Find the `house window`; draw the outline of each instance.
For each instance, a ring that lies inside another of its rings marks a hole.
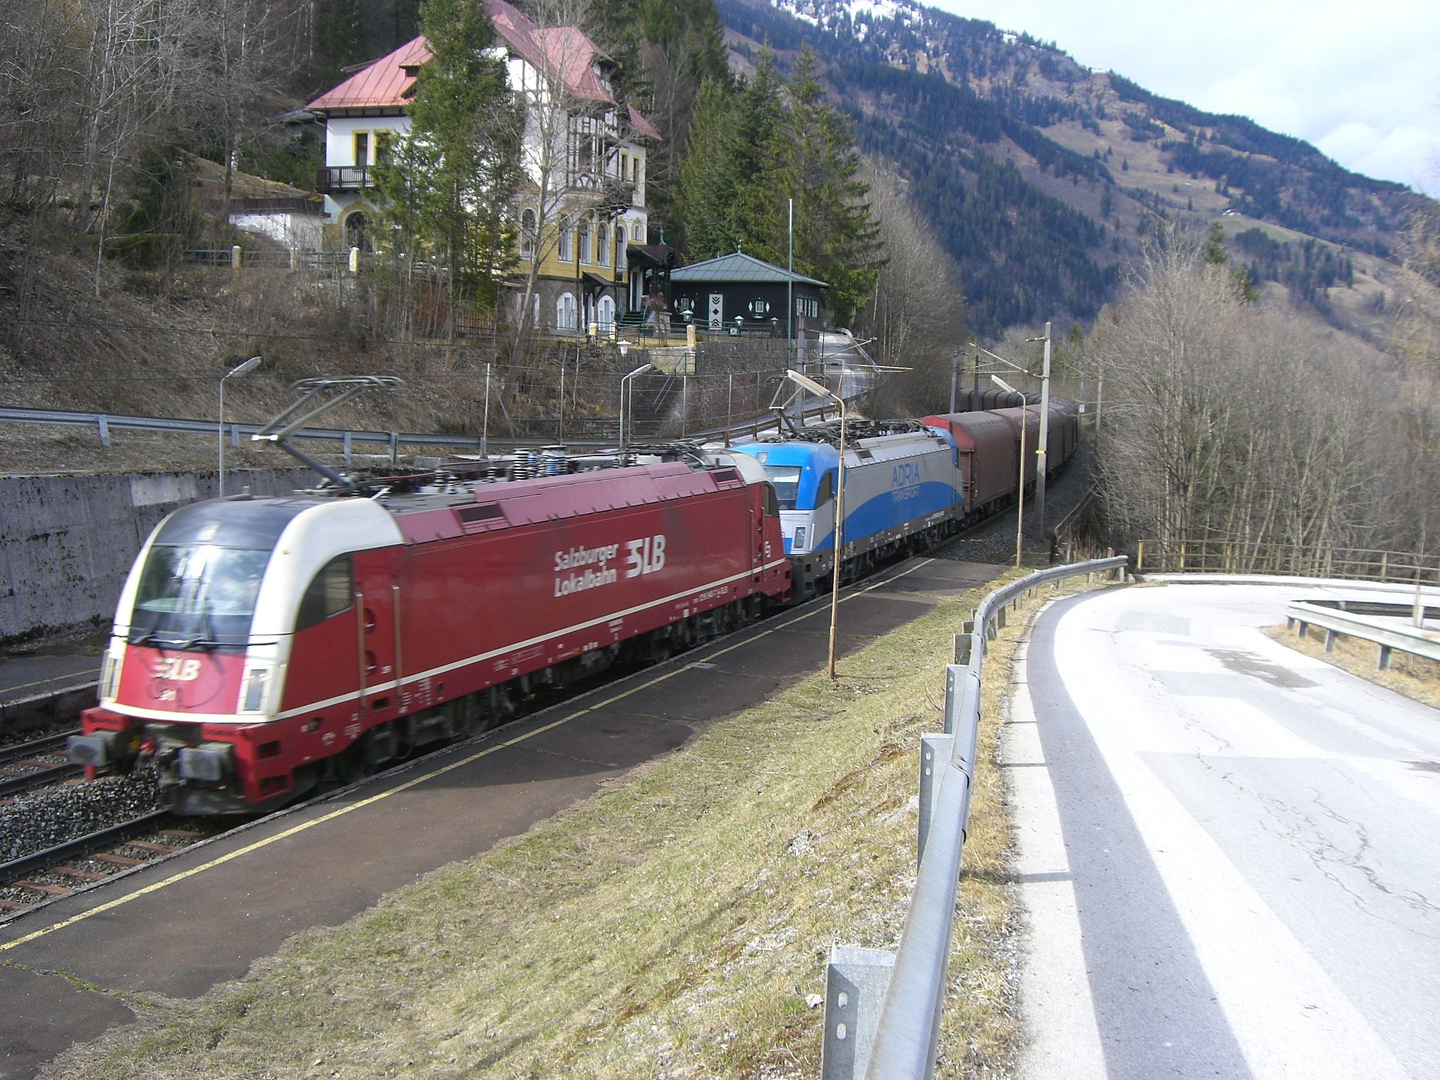
[[[638,182],[640,158],[637,156],[632,159],[632,163],[630,179],[634,182]]]
[[[570,224],[568,220],[562,218],[560,222],[557,245],[557,260],[563,262],[571,262],[571,239]]]
[[[596,260],[598,265],[606,267],[609,263],[609,244],[608,229],[605,222],[598,222],[596,230]]]
[[[575,297],[568,291],[561,294],[556,301],[556,328],[560,330],[576,330],[576,319],[577,313]]]
[[[365,167],[369,165],[369,132],[354,132],[354,150],[355,166],[360,167]]]
[[[589,265],[592,260],[592,255],[590,241],[590,228],[588,219],[581,219],[577,227],[577,243],[579,262],[583,265]]]
[[[536,224],[537,218],[534,210],[527,208],[522,213],[519,242],[520,246],[520,254],[524,257],[529,257],[533,255],[535,244]]]
[[[615,304],[613,298],[608,295],[600,297],[597,308],[597,321],[601,335],[607,335],[611,332],[615,319]]]
[[[628,178],[629,160],[629,154],[622,152],[620,155],[620,178],[623,180]]]
[[[375,132],[375,164],[389,164],[391,160],[393,143],[393,132]]]

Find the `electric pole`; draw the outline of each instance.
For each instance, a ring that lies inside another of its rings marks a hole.
[[[1035,493],[1035,527],[1037,537],[1044,538],[1046,463],[1048,436],[1048,404],[1051,364],[1051,324],[1047,321],[1045,327],[1040,418],[1039,441],[1037,453],[1037,477]]]

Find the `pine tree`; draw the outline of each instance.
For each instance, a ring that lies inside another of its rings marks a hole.
[[[797,58],[794,76],[785,90],[789,106],[781,115],[771,140],[768,167],[737,201],[753,216],[759,256],[783,264],[787,255],[787,201],[794,198],[796,269],[829,282],[827,301],[837,323],[846,326],[871,293],[883,259],[878,227],[872,219],[867,199],[869,187],[856,178],[859,162],[849,121],[827,102],[816,72],[818,57],[805,45]]]
[[[846,325],[871,293],[882,261],[879,231],[869,214],[867,186],[856,178],[859,160],[848,120],[824,100],[815,53],[807,47],[800,52],[793,80],[787,85],[779,78],[768,49],[759,56],[754,77],[732,94],[717,82],[706,85],[697,103],[681,173],[680,205],[688,250],[697,259],[737,248],[783,266],[788,256],[788,200],[794,199],[796,271],[824,279],[832,286],[826,300],[839,324]]]
[[[421,27],[433,59],[420,68],[410,109],[412,127],[405,145],[391,149],[390,161],[376,166],[377,185],[386,199],[391,247],[442,265],[448,270],[452,299],[488,308],[495,302],[500,277],[510,264],[512,241],[505,211],[519,181],[518,142],[522,121],[508,88],[503,61],[486,54],[494,40],[493,26],[470,0],[427,0],[421,10]]]

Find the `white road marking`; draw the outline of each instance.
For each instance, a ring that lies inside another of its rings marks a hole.
[[[1055,795],[1038,734],[1033,706],[1024,677],[1024,644],[1018,656],[1020,673],[1002,743],[1002,759],[1007,767],[1015,811],[1017,850],[1015,869],[1020,879],[1020,896],[1028,916],[1026,950],[1022,975],[1026,1041],[1019,1074],[1026,1080],[1103,1080],[1107,1073],[1089,984],[1077,905]]]

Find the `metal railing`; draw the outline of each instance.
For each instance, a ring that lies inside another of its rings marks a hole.
[[[989,640],[1004,626],[1007,608],[1040,586],[1083,574],[1094,580],[1099,573],[1123,572],[1129,559],[1119,556],[1046,569],[1029,575],[987,595],[955,641],[955,662],[947,666],[943,734],[924,734],[921,745],[917,880],[898,948],[893,954],[883,950],[836,948],[827,967],[822,1063],[822,1080],[927,1080],[934,1074],[964,840],[966,836],[978,733],[982,660]]]
[[[1368,641],[1378,646],[1377,670],[1389,669],[1392,651],[1397,650],[1440,662],[1440,632],[1424,629],[1424,620],[1440,617],[1440,609],[1426,606],[1418,596],[1415,604],[1400,604],[1371,601],[1318,600],[1293,602],[1287,606],[1287,629],[1296,629],[1298,636],[1304,637],[1312,624],[1326,630],[1325,651],[1330,652],[1339,636],[1353,637]],[[1412,620],[1410,627],[1394,620],[1406,618]]]
[[[132,415],[11,408],[0,408],[0,422],[95,428],[102,446],[109,446],[111,430],[121,430],[197,434],[213,439],[218,435],[217,421],[152,417]],[[481,440],[478,436],[453,434],[389,432],[384,431],[306,428],[289,436],[294,439],[340,443],[348,459],[353,444],[380,444],[388,447],[393,461],[399,446],[443,447],[471,452],[480,450]],[[241,437],[253,435],[260,430],[261,425],[227,422],[225,426],[233,446],[239,446]]]
[[[1135,573],[1281,574],[1290,576],[1400,582],[1433,579],[1440,570],[1440,556],[1372,549],[1302,548],[1287,544],[1200,540],[1157,541],[1144,540],[1137,543]]]

